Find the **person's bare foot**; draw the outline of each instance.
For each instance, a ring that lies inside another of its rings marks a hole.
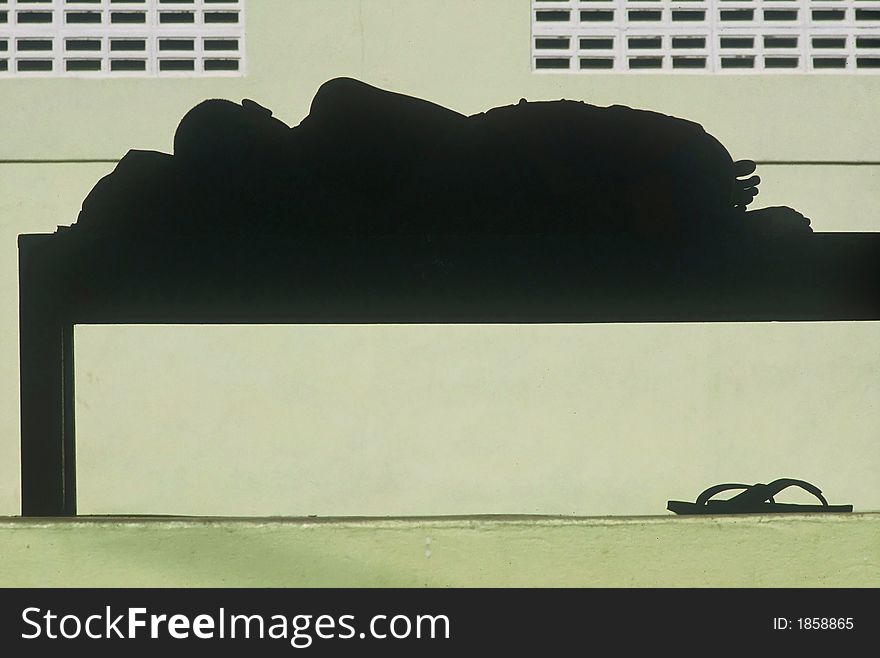
[[[749,227],[757,232],[774,234],[811,233],[810,220],[799,212],[789,207],[783,206],[776,206],[749,211],[745,214]]]

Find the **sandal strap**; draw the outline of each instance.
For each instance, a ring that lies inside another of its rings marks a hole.
[[[727,483],[723,484],[719,484],[708,488],[699,495],[696,500],[696,505],[704,505],[710,499],[717,494],[727,490],[736,489],[743,489],[747,490],[753,486],[753,485],[734,483]]]
[[[762,503],[767,501],[774,502],[774,496],[788,487],[797,486],[816,496],[825,507],[829,504],[818,487],[806,481],[788,478],[782,478],[767,484],[759,483],[752,485],[737,484],[733,483],[716,485],[707,489],[698,496],[695,504],[704,505],[716,494],[729,489],[744,489],[743,492],[725,501],[733,505]]]

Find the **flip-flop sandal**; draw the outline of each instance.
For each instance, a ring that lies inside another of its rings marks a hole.
[[[853,505],[830,505],[816,486],[801,480],[784,478],[765,484],[760,483],[751,485],[729,483],[712,486],[701,493],[694,503],[669,500],[667,506],[668,510],[681,515],[708,514],[751,514],[774,513],[843,513],[852,512]],[[773,497],[784,489],[791,486],[799,486],[818,498],[822,505],[776,503]],[[728,499],[711,500],[717,493],[732,489],[745,489],[742,493]]]

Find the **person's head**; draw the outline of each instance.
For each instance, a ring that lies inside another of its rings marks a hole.
[[[198,104],[183,117],[176,131],[174,139],[174,156],[182,160],[203,162],[209,164],[217,160],[248,159],[273,152],[289,133],[289,126],[272,117],[271,111],[250,100],[245,100],[240,104],[220,99],[211,99]]]

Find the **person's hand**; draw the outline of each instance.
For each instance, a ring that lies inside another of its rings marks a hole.
[[[735,208],[745,209],[754,199],[758,192],[758,185],[760,182],[760,177],[756,175],[748,176],[756,170],[756,162],[749,160],[741,160],[734,162],[733,168],[735,177],[733,199]]]

